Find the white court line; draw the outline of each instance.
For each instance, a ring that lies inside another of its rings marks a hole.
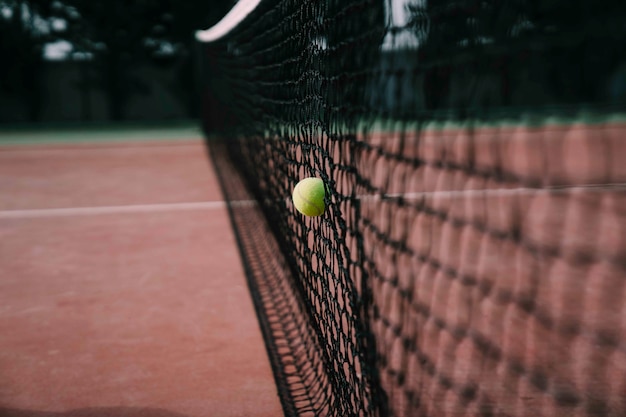
[[[426,197],[444,198],[469,197],[479,197],[495,195],[507,196],[514,195],[527,195],[545,193],[570,193],[575,191],[584,192],[605,192],[611,190],[616,190],[626,191],[626,183],[604,183],[602,184],[570,185],[539,188],[520,187],[507,189],[506,188],[494,189],[479,189],[453,190],[425,192],[413,192],[405,193],[385,194],[383,198],[397,198],[402,197],[408,200]],[[360,196],[358,198],[364,200],[380,200],[382,196],[378,195]]]
[[[64,208],[34,209],[18,210],[10,210],[0,211],[0,219],[46,218],[51,217],[84,216],[87,215],[101,215],[127,213],[146,213],[169,212],[200,210],[211,210],[225,208],[227,207],[226,202],[222,201],[209,201],[207,202],[173,203],[157,204],[110,206],[88,207]],[[252,200],[243,200],[241,201],[233,201],[231,205],[237,207],[253,206],[257,203]]]
[[[113,206],[64,208],[4,210],[0,212],[0,219],[14,219],[59,217],[132,213],[148,213],[222,209],[227,207],[227,203],[223,201],[208,201],[204,202],[173,203]],[[363,195],[356,197],[363,201],[379,201],[383,198],[396,198],[403,197],[406,201],[425,197],[436,198],[478,197],[493,196],[528,195],[542,193],[565,193],[574,191],[595,192],[602,192],[610,190],[626,191],[626,184],[593,184],[582,186],[568,186],[543,188],[482,189],[423,192],[414,192],[398,194],[386,194],[382,197],[378,195]],[[251,207],[257,204],[255,200],[236,200],[229,203],[233,207]],[[290,207],[291,199],[287,198],[285,202]]]

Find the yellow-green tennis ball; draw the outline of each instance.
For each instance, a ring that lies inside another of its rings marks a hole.
[[[323,181],[318,178],[310,177],[302,180],[295,186],[292,196],[294,205],[299,212],[307,216],[319,216],[323,214],[325,209],[325,204],[324,200],[325,194],[325,189]]]

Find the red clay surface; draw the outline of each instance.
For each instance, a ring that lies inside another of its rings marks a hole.
[[[221,200],[221,195],[201,141],[172,144],[151,144],[42,147],[0,147],[0,327],[0,416],[128,416],[132,417],[219,416],[280,416],[282,411],[225,208],[219,205],[189,210],[125,213],[86,213],[52,217],[45,209],[34,217],[1,217],[9,210],[205,202]]]
[[[153,142],[139,142],[124,144],[64,145],[50,146],[10,146],[0,147],[0,189],[7,198],[0,199],[0,209],[26,209],[107,206],[137,204],[172,203],[222,200],[213,169],[207,166],[206,150],[200,141],[186,141],[173,143]]]

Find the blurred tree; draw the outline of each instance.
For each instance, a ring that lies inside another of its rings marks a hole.
[[[159,0],[141,0],[130,2],[123,0],[112,0],[105,2],[86,0],[64,0],[64,6],[68,27],[67,40],[73,45],[74,54],[91,59],[98,75],[98,84],[106,92],[109,117],[113,120],[125,119],[127,105],[131,95],[148,90],[146,84],[134,74],[133,69],[139,64],[147,60],[156,46],[149,42],[150,36],[158,29],[161,16]]]
[[[161,39],[171,44],[176,54],[168,59],[176,65],[178,78],[176,85],[171,86],[170,90],[175,94],[187,109],[189,116],[197,118],[199,109],[199,98],[196,83],[195,71],[198,57],[196,53],[197,43],[194,37],[195,30],[209,28],[220,20],[235,4],[237,0],[223,0],[219,1],[193,0],[186,1],[174,0],[163,0],[164,20],[164,31]],[[160,59],[167,61],[168,57],[161,55]]]
[[[55,28],[49,23],[54,16],[54,10],[52,6],[53,0],[2,0],[0,4],[0,54],[3,58],[4,63],[0,67],[0,90],[3,95],[14,97],[20,101],[26,106],[29,119],[37,122],[41,117],[43,99],[42,95],[43,69],[43,52],[46,44],[56,39]]]
[[[411,18],[409,24],[419,42],[417,56],[424,74],[424,88],[427,108],[436,109],[446,106],[451,90],[451,79],[454,74],[473,74],[477,76],[496,70],[500,75],[502,104],[529,104],[534,99],[524,92],[528,85],[521,82],[524,77],[542,93],[536,99],[546,104],[593,102],[605,99],[607,81],[615,69],[625,58],[624,42],[626,38],[626,3],[622,0],[607,0],[600,2],[581,0],[445,0],[435,1],[421,0],[407,6]],[[471,85],[467,84],[468,92],[475,96]],[[514,96],[523,101],[515,102]]]
[[[63,0],[64,17],[68,24],[66,39],[74,46],[74,55],[88,58],[98,74],[98,85],[106,92],[109,116],[113,121],[126,118],[126,107],[133,94],[148,92],[148,84],[132,72],[137,66],[148,63],[164,65],[179,65],[179,85],[173,88],[191,111],[197,106],[189,97],[193,97],[193,55],[194,31],[218,20],[230,8],[231,0],[215,1],[138,0],[131,2],[124,0],[110,0],[106,2],[87,0]],[[89,77],[83,77],[87,83]]]

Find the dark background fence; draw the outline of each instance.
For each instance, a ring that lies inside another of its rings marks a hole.
[[[120,0],[101,2],[89,0],[0,0],[0,125],[164,120],[197,118],[200,108],[196,80],[195,30],[210,27],[222,18],[234,4],[234,0],[146,0],[131,2]]]
[[[103,122],[110,120],[107,95],[105,91],[85,81],[94,77],[94,69],[92,63],[84,61],[43,61],[41,65],[41,77],[38,104],[39,109],[31,109],[31,103],[21,94],[0,94],[0,123],[29,123],[34,121],[44,123]],[[180,65],[157,66],[146,63],[128,70],[142,82],[125,104],[122,118],[130,121],[157,120],[178,120],[196,117],[189,103],[195,99],[180,88]],[[33,111],[36,115],[33,121]]]

